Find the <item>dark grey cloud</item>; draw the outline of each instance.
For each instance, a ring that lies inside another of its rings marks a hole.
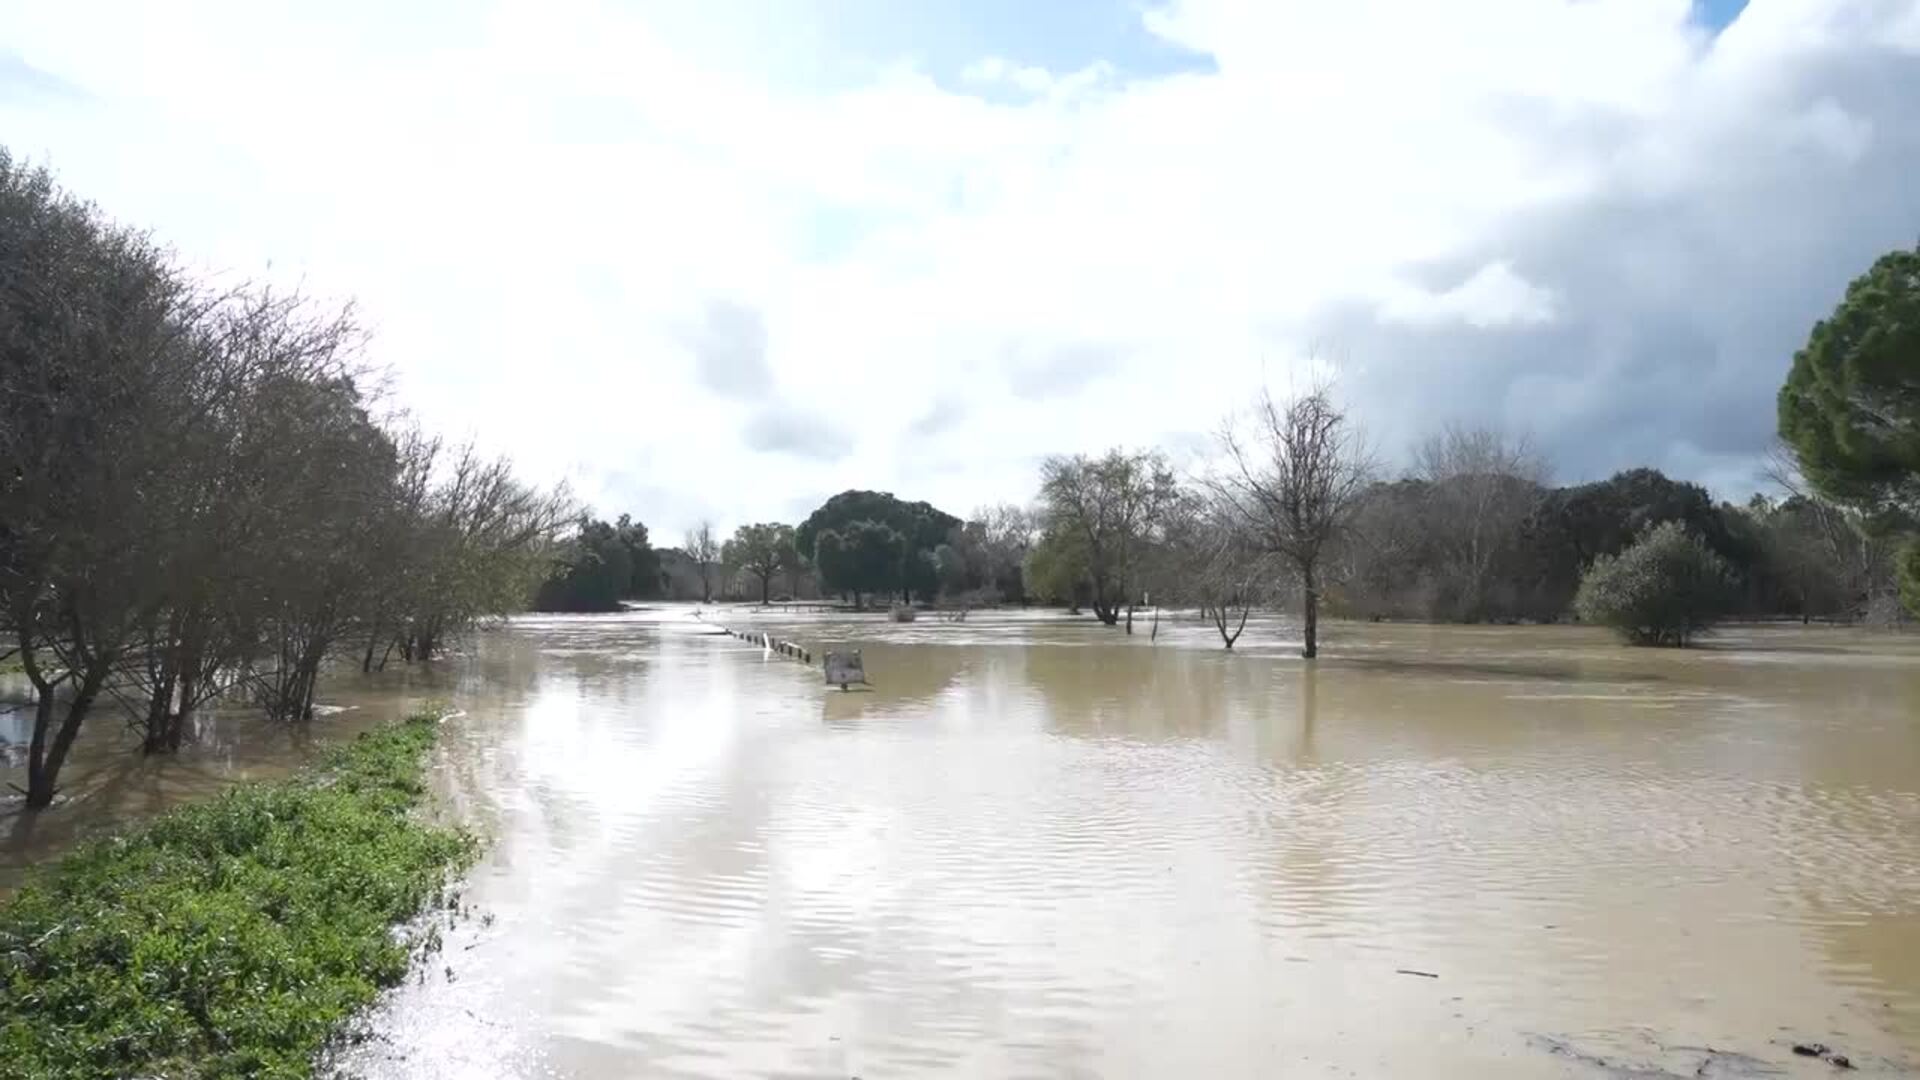
[[[776,404],[763,407],[751,417],[743,430],[744,441],[752,450],[763,452],[780,452],[815,461],[832,462],[846,457],[852,450],[853,440],[850,434],[825,417]]]
[[[79,86],[51,73],[35,67],[17,54],[9,51],[0,50],[0,101],[25,101],[35,99],[52,99],[85,100],[90,96]]]
[[[696,374],[702,385],[720,394],[739,400],[763,400],[774,388],[771,369],[767,360],[767,335],[762,315],[755,309],[729,301],[715,300],[707,304],[698,323],[684,332],[684,339],[695,360]]]
[[[1920,126],[1912,123],[1912,103],[1920,100],[1920,63],[1911,55],[1883,52],[1827,58],[1779,73],[1779,103],[1712,138],[1710,178],[1656,194],[1616,192],[1521,220],[1459,261],[1422,267],[1410,277],[1436,292],[1456,286],[1482,267],[1503,260],[1520,277],[1555,294],[1551,321],[1477,327],[1458,322],[1397,323],[1377,310],[1349,306],[1320,312],[1308,332],[1344,358],[1340,380],[1384,452],[1392,456],[1444,421],[1461,420],[1531,430],[1565,481],[1590,479],[1630,465],[1649,464],[1725,486],[1755,477],[1774,430],[1774,397],[1794,354],[1815,321],[1829,314],[1850,280],[1882,253],[1920,239]],[[1610,118],[1557,117],[1575,153],[1597,153],[1620,129]],[[1858,154],[1819,148],[1804,137],[1809,128],[1841,133]]]
[[[1030,399],[1054,398],[1073,394],[1092,382],[1119,371],[1121,358],[1112,348],[1092,343],[1083,343],[1037,351],[1016,347],[1008,349],[1002,363],[1009,387],[1017,394]]]
[[[955,427],[967,416],[968,410],[964,402],[950,395],[941,395],[909,425],[909,433],[917,437],[925,438],[937,435]]]

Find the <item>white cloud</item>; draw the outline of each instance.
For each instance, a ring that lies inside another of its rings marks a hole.
[[[229,0],[148,9],[114,4],[11,5],[0,12],[0,39],[52,94],[0,91],[0,131],[121,218],[150,225],[197,263],[359,297],[406,402],[433,424],[511,453],[542,476],[568,476],[607,513],[630,510],[671,536],[699,513],[738,523],[787,513],[786,494],[879,486],[955,508],[1030,494],[1037,455],[1207,429],[1264,373],[1272,376],[1317,346],[1349,357],[1348,388],[1373,430],[1393,442],[1449,412],[1528,424],[1576,476],[1636,459],[1737,477],[1797,338],[1871,256],[1920,235],[1920,136],[1910,131],[1920,27],[1916,0],[1758,0],[1717,40],[1691,22],[1689,0],[1511,0],[1283,5],[1247,0],[1176,0],[1144,16],[1153,32],[1213,58],[1218,70],[1139,78],[1105,64],[1059,73],[983,55],[952,89],[905,65],[848,77],[825,89],[773,84],[684,24],[656,23],[602,0],[497,2],[482,17],[368,2],[286,13]],[[753,313],[705,338],[703,367],[688,339],[718,309]],[[743,414],[736,372],[765,387]]]
[[[1393,289],[1384,299],[1380,309],[1383,319],[1420,325],[1455,320],[1480,329],[1543,323],[1552,320],[1556,300],[1554,294],[1523,279],[1503,260],[1484,265],[1463,282],[1440,293],[1412,286]]]

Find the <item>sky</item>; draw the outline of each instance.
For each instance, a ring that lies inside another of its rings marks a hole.
[[[448,437],[511,456],[530,480],[564,481],[605,516],[631,512],[666,542],[695,522],[794,521],[843,488],[884,489],[955,512],[1032,497],[1045,455],[1159,445],[1183,468],[1203,469],[1220,424],[1265,384],[1281,394],[1328,376],[1388,469],[1444,423],[1484,425],[1531,437],[1566,484],[1646,463],[1735,499],[1761,486],[1776,391],[1805,334],[1877,254],[1920,241],[1920,0],[1342,0],[975,0],[584,0],[97,3],[0,0],[0,139],[121,220],[145,226],[214,281],[273,280],[358,308],[394,406]]]

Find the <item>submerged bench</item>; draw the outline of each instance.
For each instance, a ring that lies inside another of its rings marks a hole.
[[[853,683],[869,685],[865,675],[862,654],[858,649],[848,652],[828,652],[823,655],[826,684],[837,685],[844,691]]]

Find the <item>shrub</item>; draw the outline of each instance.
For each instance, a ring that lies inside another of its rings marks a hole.
[[[345,1019],[406,973],[409,943],[391,931],[427,906],[474,850],[470,837],[419,821],[412,811],[424,796],[421,760],[436,735],[432,719],[420,718],[361,736],[313,772],[287,782],[245,785],[208,802],[173,811],[126,835],[86,845],[40,875],[0,911],[0,1077],[305,1077],[316,1053]]]
[[[1920,619],[1920,538],[1908,542],[1900,553],[1898,569],[1900,595],[1908,613]]]
[[[1584,621],[1611,627],[1633,644],[1684,646],[1693,637],[1707,630],[1727,611],[1732,598],[1732,584],[1727,562],[1677,522],[1667,521],[1652,528],[1619,555],[1598,557],[1584,575],[1575,599],[1575,612]]]

